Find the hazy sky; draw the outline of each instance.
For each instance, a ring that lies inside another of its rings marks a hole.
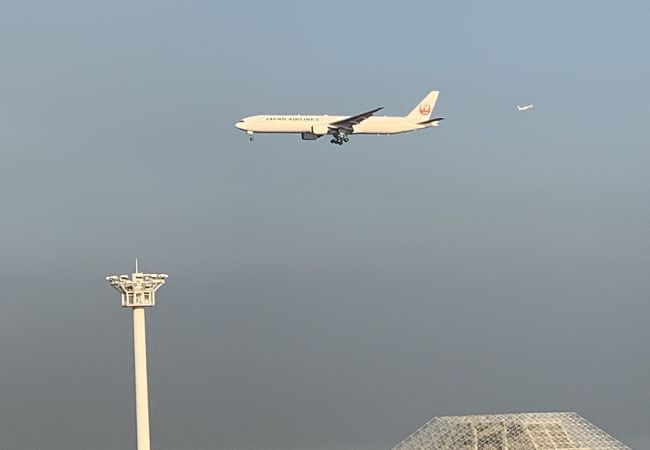
[[[648,1],[365,2],[276,2],[116,1],[1,2],[0,11],[0,448],[12,450],[113,450],[134,448],[131,318],[103,277],[132,271],[135,256],[145,271],[170,273],[155,308],[147,311],[152,440],[155,450],[388,449],[435,415],[528,411],[575,411],[636,449],[650,448],[650,197]],[[261,135],[252,143],[233,124],[241,117],[261,113],[355,114],[382,105],[387,114],[406,114],[431,88],[442,91],[434,114],[449,117],[436,129],[390,137],[354,137],[343,147],[286,136]],[[534,112],[516,113],[516,103],[535,103]]]

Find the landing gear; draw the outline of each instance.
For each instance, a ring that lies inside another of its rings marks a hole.
[[[254,139],[253,132],[251,131],[247,131],[247,133],[249,136],[249,141],[254,141]]]
[[[349,139],[346,134],[337,133],[333,135],[333,137],[330,142],[333,144],[342,145],[347,142],[349,141]]]

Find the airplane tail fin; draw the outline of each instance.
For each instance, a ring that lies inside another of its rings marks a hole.
[[[428,121],[434,108],[440,91],[431,91],[406,117],[411,120],[417,122]]]

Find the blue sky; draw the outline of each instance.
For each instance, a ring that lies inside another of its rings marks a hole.
[[[152,439],[157,449],[252,449],[389,448],[434,415],[572,409],[635,448],[649,447],[648,327],[650,188],[648,145],[648,8],[645,2],[373,2],[372,6],[347,2],[63,2],[0,3],[0,250],[0,400],[0,434],[11,449],[121,449],[132,445],[130,322],[103,276],[130,271],[136,256],[144,269],[172,275],[149,316]],[[437,129],[391,137],[354,137],[342,148],[289,136],[260,136],[252,143],[232,125],[238,118],[259,113],[353,114],[384,105],[386,114],[406,114],[431,88],[442,91],[434,114],[448,117]],[[516,113],[516,103],[535,103],[532,113]]]

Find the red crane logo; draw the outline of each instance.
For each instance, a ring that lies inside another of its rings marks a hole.
[[[420,114],[425,115],[427,115],[431,113],[431,108],[430,104],[426,103],[422,103],[419,108],[419,110]]]

